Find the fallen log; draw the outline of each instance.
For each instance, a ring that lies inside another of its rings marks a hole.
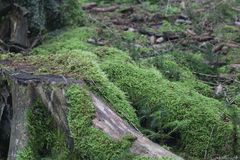
[[[8,149],[7,159],[11,160],[15,160],[18,152],[25,148],[29,140],[28,134],[27,121],[26,113],[36,99],[40,98],[46,108],[51,114],[56,123],[58,128],[64,133],[68,147],[71,149],[74,142],[70,133],[67,118],[68,107],[66,98],[64,93],[67,86],[74,84],[78,84],[81,88],[85,85],[83,81],[56,75],[35,75],[22,71],[2,68],[0,74],[1,81],[0,85],[1,97],[2,97],[8,100],[0,101],[0,110],[6,110],[8,105],[8,110],[11,110],[11,116],[9,116],[9,121],[8,126],[12,127],[7,131],[10,132],[10,136],[5,139],[9,141],[7,145],[0,141],[0,146],[5,145]],[[120,139],[125,135],[132,135],[135,139],[130,151],[135,154],[150,157],[171,157],[175,159],[183,159],[151,141],[130,124],[117,115],[105,101],[90,91],[89,90],[89,95],[91,98],[96,111],[96,115],[92,122],[94,126],[113,139]],[[0,117],[0,123],[4,119]],[[0,138],[2,133],[1,131]],[[1,153],[1,146],[0,151]]]

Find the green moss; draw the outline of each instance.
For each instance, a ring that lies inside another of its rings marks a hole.
[[[32,54],[42,54],[44,55],[62,53],[66,53],[74,49],[76,50],[77,49],[87,50],[89,51],[92,47],[93,46],[89,44],[88,45],[87,40],[92,37],[96,34],[96,28],[92,27],[82,27],[80,28],[70,28],[66,30],[65,32],[57,36],[56,35],[52,35],[56,37],[51,37],[43,43],[44,44],[36,48],[32,51]]]
[[[78,79],[83,79],[88,85],[92,90],[104,97],[106,101],[110,103],[115,111],[123,118],[134,125],[139,127],[139,121],[136,115],[135,110],[130,104],[127,99],[124,93],[117,87],[111,82],[108,79],[104,72],[100,68],[97,62],[97,56],[90,52],[79,50],[74,50],[65,54],[58,54],[46,56],[47,55],[29,56],[29,63],[32,63],[32,65],[39,67],[38,71],[41,72],[45,71],[48,73],[61,74],[66,75],[70,75]]]
[[[46,73],[59,74],[84,80],[90,90],[95,92],[102,96],[122,118],[139,127],[139,120],[136,115],[136,109],[145,133],[156,142],[168,144],[178,151],[186,153],[194,157],[202,158],[206,151],[209,158],[214,155],[232,154],[233,144],[232,134],[234,128],[229,119],[231,119],[228,112],[224,109],[223,104],[216,100],[205,97],[209,91],[209,87],[198,81],[192,73],[192,71],[203,73],[210,73],[214,72],[203,63],[204,59],[200,53],[192,54],[175,52],[165,56],[147,60],[151,66],[137,64],[131,59],[128,54],[115,48],[105,47],[95,47],[87,43],[88,39],[95,36],[96,32],[96,28],[91,28],[83,27],[70,30],[55,38],[48,40],[42,45],[34,50],[32,56],[24,57],[25,61],[35,66],[40,73]],[[75,139],[75,150],[73,156],[80,155],[84,158],[96,159],[96,155],[103,159],[110,159],[116,157],[120,159],[132,159],[137,157],[128,153],[129,141],[114,141],[110,139],[99,130],[93,128],[91,122],[95,112],[93,108],[89,97],[86,90],[73,86],[68,90],[69,104],[72,109],[69,113],[69,122],[71,125],[72,134]],[[129,36],[127,32],[127,38],[137,40],[134,34]],[[86,133],[82,127],[87,125]],[[120,157],[116,152],[122,153]],[[107,144],[100,145],[103,141]],[[31,153],[27,149],[25,153]],[[107,147],[106,151],[101,149]],[[83,106],[90,106],[84,109]],[[83,103],[79,99],[84,99]],[[83,114],[86,110],[87,114]]]
[[[29,146],[28,146],[22,150],[21,151],[17,153],[17,158],[15,159],[20,160],[35,160],[35,158],[32,148]]]
[[[212,95],[212,91],[210,87],[202,82],[199,81],[193,74],[188,67],[185,67],[188,65],[180,64],[179,61],[176,61],[176,57],[174,57],[171,55],[164,55],[157,57],[148,59],[147,62],[157,68],[164,76],[166,78],[171,81],[175,81],[195,90],[200,93],[207,96],[211,96]]]
[[[183,52],[178,51],[170,53],[171,54],[175,57],[175,61],[179,64],[181,64],[186,67],[187,67],[193,72],[208,73],[210,74],[216,72],[214,69],[204,63],[206,61],[204,55],[203,57],[203,53],[199,52],[195,53],[187,52]]]
[[[178,24],[180,25],[173,25],[169,22],[165,20],[164,20],[162,25],[161,26],[159,30],[161,32],[183,32],[185,30],[185,26],[183,25]]]
[[[71,86],[67,91],[68,103],[69,107],[68,118],[69,125],[74,142],[74,153],[77,159],[101,160],[108,160],[112,159],[113,160],[118,159],[124,154],[129,153],[129,147],[131,146],[131,142],[127,140],[123,139],[120,141],[115,140],[111,140],[107,135],[98,129],[94,128],[92,125],[92,120],[95,115],[95,111],[90,97],[85,89],[80,89],[79,86]]]
[[[93,126],[92,121],[95,115],[95,110],[90,96],[87,90],[76,85],[73,85],[68,88],[66,93],[68,100],[69,111],[67,115],[71,134],[74,140],[74,150],[71,159],[77,159],[100,160],[157,160],[157,158],[152,158],[146,157],[136,156],[130,153],[129,149],[131,146],[134,138],[127,136],[127,135],[120,140],[113,140],[100,130],[94,127]],[[160,157],[159,160],[163,160]]]
[[[232,124],[224,120],[228,115],[221,103],[214,99],[203,96],[190,88],[180,84],[167,81],[159,72],[154,69],[148,69],[140,67],[135,64],[124,61],[115,60],[115,58],[107,59],[103,61],[102,66],[103,69],[108,75],[111,80],[124,91],[126,92],[134,106],[137,110],[139,115],[143,117],[142,122],[143,127],[149,128],[154,133],[159,133],[163,132],[167,135],[163,142],[170,144],[174,144],[178,149],[197,157],[203,157],[205,151],[209,152],[209,156],[216,154],[224,155],[225,154],[231,154],[232,150],[231,146],[232,142],[231,136],[233,127]],[[119,57],[118,53],[115,57]]]
[[[33,105],[28,111],[27,115],[28,127],[27,125],[29,138],[28,144],[25,149],[24,149],[18,153],[17,158],[19,160],[32,160],[42,158],[58,159],[62,160],[67,158],[69,152],[67,148],[63,134],[59,131],[58,131],[57,127],[54,123],[53,119],[51,115],[39,100],[36,100],[36,101]],[[61,153],[58,152],[61,151]]]

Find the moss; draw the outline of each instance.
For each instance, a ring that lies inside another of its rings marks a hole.
[[[18,152],[17,159],[20,160],[30,160],[42,158],[59,159],[66,159],[68,155],[69,151],[68,150],[65,142],[65,138],[62,133],[58,131],[57,127],[54,123],[53,119],[51,115],[39,100],[36,100],[36,101],[33,105],[28,111],[27,115],[28,127],[27,125],[28,130],[29,140],[28,144],[23,150]],[[58,153],[60,149],[61,153]]]
[[[161,32],[184,32],[185,28],[185,26],[183,25],[177,24],[179,25],[173,25],[169,22],[165,20],[164,20],[162,25],[161,26],[159,30]]]
[[[97,62],[97,56],[90,52],[79,50],[74,50],[65,54],[60,54],[45,56],[47,55],[30,56],[28,61],[33,65],[39,67],[38,71],[41,72],[45,71],[48,73],[67,75],[70,75],[78,79],[83,79],[88,85],[92,90],[104,97],[106,101],[110,103],[115,111],[123,118],[135,126],[139,126],[139,121],[135,112],[135,109],[131,106],[123,92],[111,82],[110,82],[103,71],[100,68]]]
[[[130,58],[128,54],[120,50],[108,47],[95,47],[87,43],[87,39],[95,36],[96,29],[84,27],[70,30],[55,38],[48,40],[42,45],[34,50],[32,56],[24,57],[26,61],[36,67],[40,73],[46,72],[47,73],[60,74],[84,80],[89,89],[101,95],[106,101],[110,103],[115,111],[123,118],[134,125],[139,126],[139,119],[147,135],[158,143],[164,143],[170,145],[179,151],[182,151],[194,157],[202,158],[206,151],[209,157],[216,155],[232,154],[232,138],[233,126],[230,121],[229,113],[224,109],[223,104],[216,100],[204,96],[209,90],[208,86],[198,82],[194,75],[190,72],[195,71],[199,72],[203,71],[212,72],[203,62],[203,56],[199,53],[194,54],[178,52],[170,53],[169,55],[157,58],[149,61],[150,67],[145,65],[139,65]],[[128,159],[138,158],[128,153],[130,142],[125,140],[117,142],[111,140],[100,131],[93,128],[90,121],[95,112],[93,109],[87,110],[88,113],[87,124],[77,114],[82,115],[81,105],[84,103],[91,108],[92,104],[90,102],[86,91],[72,86],[69,91],[69,98],[77,102],[70,104],[74,110],[70,111],[69,115],[74,114],[78,119],[75,121],[71,116],[72,133],[76,140],[75,146],[76,150],[73,155],[82,155],[80,156],[94,159],[98,155],[102,158],[112,159],[108,152],[120,152],[124,154],[117,158]],[[108,145],[106,151],[102,151],[101,144],[104,139]],[[86,132],[81,133],[83,124],[88,126]],[[83,103],[77,97],[87,98]],[[87,141],[91,141],[95,142],[87,146]],[[137,111],[139,118],[136,117],[135,108]],[[98,153],[100,151],[107,154]],[[118,155],[112,154],[113,157]],[[120,146],[118,150],[116,146]],[[157,68],[152,68],[152,65]],[[98,137],[103,138],[99,140]]]
[[[231,123],[224,120],[228,115],[221,103],[214,99],[206,97],[183,85],[167,81],[159,72],[154,69],[148,69],[140,67],[136,64],[125,61],[119,61],[118,55],[117,53],[116,58],[107,59],[102,63],[102,67],[112,81],[124,91],[126,92],[134,106],[137,110],[139,115],[143,117],[142,122],[143,127],[149,128],[154,132],[159,133],[162,131],[169,136],[163,142],[177,146],[177,150],[182,150],[190,155],[202,158],[206,149],[210,156],[217,154],[223,155],[232,153],[231,145],[232,141],[231,136],[233,127]]]
[[[21,151],[17,153],[17,158],[15,159],[20,160],[35,160],[34,154],[31,147],[29,146],[28,146],[22,150]]]
[[[190,70],[190,69],[182,64],[178,63],[180,62],[175,60],[177,59],[171,55],[164,55],[157,57],[148,59],[147,62],[157,68],[164,76],[166,78],[171,81],[175,81],[195,90],[200,93],[207,96],[211,96],[212,95],[212,91],[210,87],[202,82],[200,82]]]
[[[74,140],[74,153],[77,159],[102,160],[108,160],[112,159],[113,160],[117,159],[128,152],[129,152],[129,147],[131,146],[131,142],[127,140],[123,139],[120,141],[112,140],[104,133],[98,129],[94,128],[92,125],[92,120],[95,115],[95,111],[90,97],[85,89],[80,89],[79,86],[72,86],[67,90],[68,104],[69,105],[68,120],[71,133]]]
[[[66,53],[74,49],[79,49],[88,50],[92,48],[92,45],[88,44],[87,41],[89,38],[93,37],[96,33],[96,28],[92,27],[82,27],[80,28],[70,28],[65,31],[60,35],[53,37],[55,38],[50,38],[46,41],[40,46],[36,48],[32,51],[32,54],[41,54],[46,55],[51,54],[62,53]]]

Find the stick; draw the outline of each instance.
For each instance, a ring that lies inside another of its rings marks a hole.
[[[91,11],[96,12],[112,12],[119,8],[119,6],[109,6],[111,7],[102,8],[98,8],[96,7],[91,9]]]

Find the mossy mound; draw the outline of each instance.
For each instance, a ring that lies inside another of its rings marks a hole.
[[[183,152],[191,156],[198,158],[202,158],[207,155],[208,158],[227,155],[233,156],[236,144],[232,137],[234,130],[234,126],[231,121],[231,114],[225,108],[224,104],[215,99],[210,98],[210,87],[202,83],[194,76],[193,71],[206,71],[211,74],[212,70],[203,64],[203,57],[199,54],[182,54],[174,53],[143,61],[139,64],[130,58],[129,54],[117,49],[109,47],[96,47],[87,43],[88,39],[95,36],[96,32],[95,28],[82,27],[69,30],[58,36],[53,38],[49,38],[44,44],[33,50],[33,56],[23,57],[17,57],[14,61],[18,62],[23,60],[29,64],[36,67],[38,73],[51,73],[84,80],[89,90],[93,91],[103,97],[121,117],[135,126],[139,127],[140,120],[144,133],[156,142],[169,145],[178,152]],[[104,140],[109,143],[106,150],[121,153],[125,152],[130,146],[129,141],[119,142],[114,142],[101,133],[100,131],[93,128],[90,123],[90,119],[94,111],[88,98],[87,91],[71,86],[68,96],[70,100],[69,104],[73,110],[69,112],[69,121],[73,135],[76,139],[76,148],[87,147],[88,152],[76,151],[77,155],[93,159],[97,156],[108,159],[119,155],[105,153],[99,145]],[[86,144],[86,140],[92,140],[93,137],[103,137],[90,146]],[[85,123],[81,116],[86,110],[87,114],[85,118],[89,121]],[[82,132],[82,126],[88,125],[86,132]],[[74,121],[70,114],[72,114],[80,119]],[[81,139],[78,135],[81,135],[86,138]],[[82,106],[89,106],[88,110]],[[88,132],[94,132],[90,135],[87,135]],[[123,154],[124,157],[132,156]],[[84,102],[80,101],[84,97]],[[91,151],[92,155],[88,155]]]
[[[96,35],[96,28],[92,27],[83,27],[79,28],[69,28],[65,30],[57,31],[54,32],[50,34],[46,37],[46,39],[42,45],[36,48],[32,51],[32,54],[44,55],[62,53],[66,53],[72,50],[80,49],[90,51],[92,47],[94,46],[86,42],[88,39]]]
[[[153,158],[138,156],[130,152],[130,148],[135,139],[131,136],[127,135],[118,140],[114,140],[102,131],[94,127],[92,121],[95,116],[95,109],[92,102],[92,99],[87,88],[82,88],[78,85],[72,85],[67,88],[66,93],[66,97],[68,101],[68,109],[67,118],[70,131],[70,136],[73,140],[73,147],[67,146],[65,136],[57,127],[51,115],[40,101],[41,100],[36,100],[32,107],[28,111],[27,119],[28,125],[28,129],[29,141],[26,147],[18,153],[17,158],[19,160],[33,160],[37,159],[54,160],[76,159],[89,160],[163,160],[172,159],[167,157],[161,158]]]
[[[68,89],[67,94],[68,99],[69,109],[68,117],[69,125],[74,142],[74,151],[75,159],[103,160],[108,160],[121,159],[124,157],[130,156],[129,151],[129,147],[131,146],[131,142],[126,139],[121,141],[115,141],[111,140],[108,136],[98,129],[94,128],[92,125],[92,120],[95,114],[95,111],[90,97],[85,89],[81,89],[77,86],[73,86]]]
[[[212,95],[212,91],[210,87],[204,83],[198,80],[196,77],[188,67],[186,67],[187,65],[182,64],[178,62],[174,56],[170,54],[166,55],[165,55],[153,58],[147,59],[146,63],[155,67],[161,72],[164,77],[170,81],[175,82],[182,83],[182,85],[184,85],[195,90],[201,94],[208,96],[210,96]],[[182,58],[182,59],[186,60],[183,58]]]
[[[109,79],[111,80],[124,91],[125,91],[130,98],[130,100],[136,108],[140,117],[142,117],[142,125],[152,131],[156,134],[156,141],[162,141],[171,145],[177,146],[177,148],[196,157],[203,157],[206,151],[210,157],[217,155],[228,155],[232,153],[232,145],[233,141],[231,136],[233,131],[233,127],[230,121],[226,121],[229,117],[228,112],[224,110],[224,106],[218,101],[214,99],[206,97],[200,94],[188,87],[180,83],[170,82],[163,77],[159,72],[152,68],[145,68],[134,63],[125,60],[125,56],[121,59],[121,55],[117,54],[111,55],[103,61],[101,66],[108,75]],[[165,134],[167,138],[163,138],[155,133],[161,133]]]
[[[97,57],[95,54],[81,50],[73,50],[64,54],[44,55],[30,56],[28,57],[29,63],[35,66],[39,67],[37,72],[43,73],[43,72],[55,74],[60,74],[73,77],[84,80],[88,85],[90,89],[100,95],[108,102],[112,105],[114,110],[123,118],[135,126],[139,126],[139,121],[135,112],[135,110],[128,101],[124,93],[116,86],[111,82],[108,79],[104,72],[102,71],[97,62]]]

